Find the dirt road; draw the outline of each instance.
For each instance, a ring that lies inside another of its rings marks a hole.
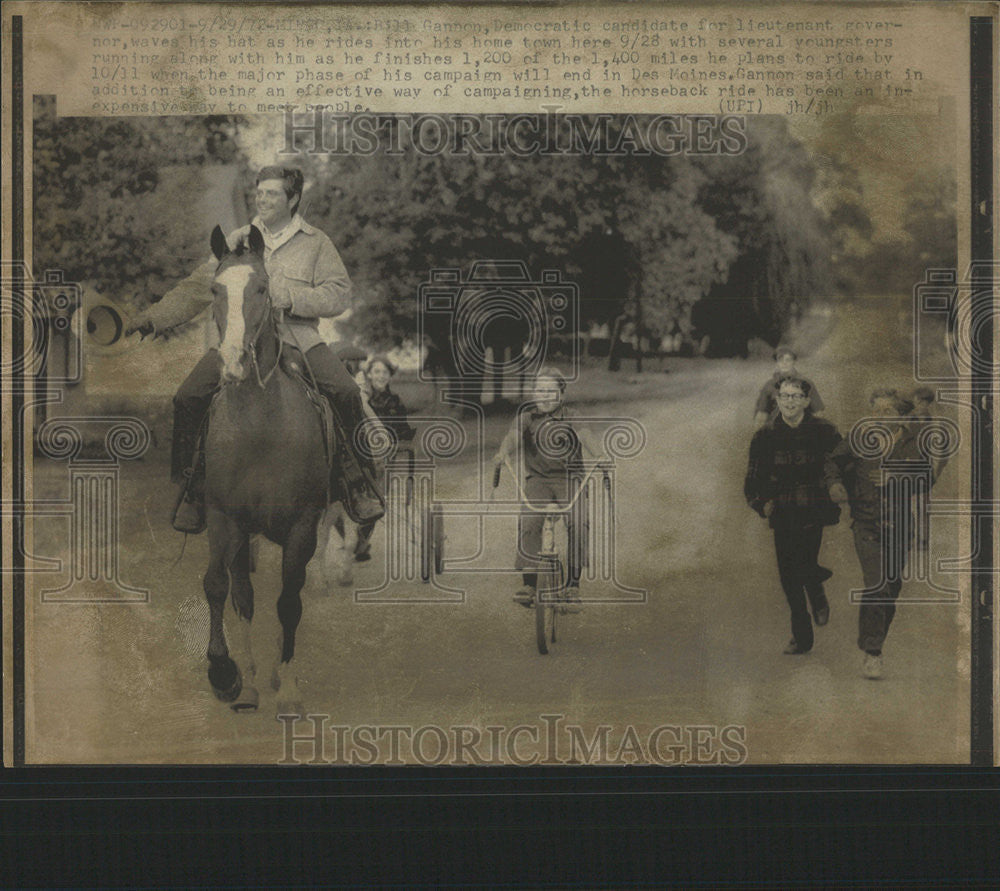
[[[439,727],[450,741],[460,725],[482,760],[508,760],[512,727],[527,725],[512,751],[520,758],[547,751],[545,731],[558,724],[557,761],[581,756],[567,741],[599,742],[606,724],[608,748],[589,757],[629,763],[636,746],[648,756],[651,732],[661,727],[655,760],[746,760],[759,763],[956,763],[968,760],[968,637],[966,604],[906,604],[907,587],[885,650],[886,676],[876,683],[862,679],[856,612],[848,591],[861,583],[847,520],[826,532],[821,561],[836,572],[827,587],[833,614],[807,657],[781,655],[789,634],[787,608],[778,583],[770,531],[742,500],[742,484],[754,397],[771,370],[770,360],[678,362],[670,374],[645,373],[636,384],[615,383],[616,401],[588,403],[581,412],[635,417],[648,434],[643,455],[617,466],[619,574],[624,583],[649,590],[645,603],[591,603],[580,615],[565,617],[555,650],[544,658],[535,652],[532,613],[510,602],[516,577],[448,572],[441,581],[465,590],[463,603],[358,603],[347,588],[324,586],[314,560],[304,593],[296,663],[307,711],[346,727]],[[287,754],[267,680],[277,653],[277,549],[265,544],[254,582],[257,594],[254,642],[262,700],[257,713],[236,715],[212,696],[205,676],[208,612],[200,584],[207,553],[206,535],[190,539],[183,559],[174,566],[181,541],[161,523],[164,464],[155,457],[122,467],[122,578],[150,589],[149,603],[96,605],[35,603],[31,612],[29,762],[276,763]],[[831,417],[843,432],[863,411],[865,394],[874,386],[912,383],[904,306],[879,302],[812,313],[797,334],[802,370],[819,385]],[[513,560],[513,520],[495,516],[485,521],[483,565],[503,565]],[[435,497],[445,502],[474,495],[475,465],[470,452],[441,474]],[[454,518],[447,522],[449,556],[476,553],[476,522]],[[373,562],[357,567],[356,586],[372,587],[382,573],[380,532]],[[936,524],[934,551],[954,556],[957,525]],[[65,466],[39,467],[39,491],[56,492],[65,480]],[[954,497],[961,458],[953,460],[934,495]],[[437,730],[423,733],[423,758],[435,761],[440,738]],[[503,424],[487,425],[487,455],[495,449]],[[719,747],[723,727],[738,744]],[[300,743],[295,754],[308,761],[310,744]],[[428,590],[415,583],[400,597]]]

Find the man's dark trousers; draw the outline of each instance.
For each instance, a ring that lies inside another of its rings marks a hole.
[[[212,394],[219,388],[222,364],[218,350],[212,348],[201,359],[181,386],[174,398],[174,419],[171,476],[175,483],[183,482],[186,470],[191,467],[196,449],[199,429],[209,406]],[[344,426],[346,435],[350,437],[363,418],[363,412],[359,388],[342,363],[326,345],[318,344],[308,351],[306,357],[321,391],[330,399]]]
[[[901,577],[910,549],[913,521],[904,515],[897,524],[884,524],[877,521],[855,521],[853,528],[855,547],[862,569],[865,591],[862,595],[859,616],[859,648],[869,653],[880,654],[896,609],[896,602],[902,587]]]
[[[822,538],[823,527],[819,525],[804,525],[783,519],[776,521],[774,528],[774,541],[780,580],[791,611],[792,636],[801,650],[810,650],[814,640],[812,622],[808,606],[807,589],[816,598],[821,581],[830,574],[817,565]]]

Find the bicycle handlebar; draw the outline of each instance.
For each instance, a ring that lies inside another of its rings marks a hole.
[[[549,510],[548,506],[541,508],[530,503],[521,485],[517,474],[505,455],[503,461],[509,470],[518,490],[522,504],[532,511],[548,514],[553,513],[567,513],[574,507],[576,502],[585,488],[586,484],[598,469],[602,471],[605,490],[610,494],[610,481],[607,468],[595,464],[581,482],[574,496],[566,506],[554,511]],[[501,465],[496,465],[494,472],[494,489],[498,486],[501,472]]]

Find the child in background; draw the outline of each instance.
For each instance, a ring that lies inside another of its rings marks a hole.
[[[364,374],[370,388],[369,405],[387,428],[391,429],[396,435],[398,442],[411,442],[416,432],[407,422],[407,410],[400,397],[391,391],[390,382],[397,370],[394,364],[384,355],[379,354],[372,358],[365,367]]]
[[[400,444],[412,442],[416,431],[407,423],[407,410],[399,396],[391,391],[389,384],[397,370],[394,364],[383,354],[373,357],[359,374],[359,382],[371,408],[387,429],[391,430]],[[371,536],[376,523],[359,525],[354,559],[358,562],[370,561]]]
[[[799,374],[794,366],[798,355],[788,346],[780,346],[774,351],[775,370],[771,377],[761,389],[755,406],[754,427],[755,431],[761,428],[775,412],[777,408],[776,394],[778,385],[782,378],[791,376],[799,379],[808,384],[810,394],[808,407],[813,417],[821,416],[825,406],[813,383]]]

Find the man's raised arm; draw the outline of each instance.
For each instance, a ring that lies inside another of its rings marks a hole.
[[[201,265],[189,276],[181,281],[166,293],[161,300],[151,305],[132,320],[126,333],[152,334],[154,337],[168,333],[195,318],[212,302],[211,288],[217,263],[213,257]]]

